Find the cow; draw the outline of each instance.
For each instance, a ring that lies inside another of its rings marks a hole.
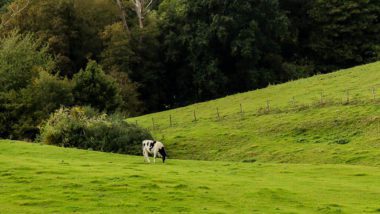
[[[142,142],[142,147],[144,159],[149,163],[150,163],[149,156],[149,154],[152,154],[154,158],[154,162],[155,164],[156,157],[162,157],[163,163],[165,163],[166,156],[167,156],[164,146],[161,142],[152,140],[145,140],[143,141]]]

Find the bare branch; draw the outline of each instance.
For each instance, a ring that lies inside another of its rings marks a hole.
[[[3,16],[3,19],[1,21],[0,28],[6,26],[11,20],[14,17],[21,13],[29,6],[30,2],[30,0],[26,0],[22,7],[20,8],[19,9],[20,5],[16,4],[14,7],[16,8],[12,8],[12,6],[9,6],[8,9],[12,12],[9,15],[9,16],[6,20]]]
[[[149,10],[150,8],[150,7],[154,1],[152,0],[150,0],[150,1],[145,8],[147,9],[145,10]]]

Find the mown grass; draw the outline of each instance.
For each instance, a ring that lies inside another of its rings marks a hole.
[[[163,112],[127,119],[132,123],[136,122],[141,126],[151,129],[156,139],[163,141],[167,145],[171,157],[183,159],[247,161],[286,163],[341,163],[375,165],[380,165],[380,62],[374,63],[332,73],[299,80],[254,91],[230,96],[224,98]],[[194,122],[194,110],[198,120]],[[244,113],[240,114],[240,103]],[[269,111],[267,111],[267,101],[269,101]],[[216,115],[218,107],[220,118]],[[170,116],[173,120],[170,127]]]
[[[142,157],[137,157],[88,151],[9,141],[0,141],[0,213],[170,213],[375,213],[380,211],[379,197],[380,193],[380,172],[378,167],[342,165],[272,164],[200,161],[168,160],[167,164],[144,164]]]

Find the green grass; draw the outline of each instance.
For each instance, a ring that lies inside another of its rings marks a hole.
[[[152,131],[156,139],[164,142],[172,158],[206,160],[253,161],[277,163],[324,163],[359,164],[380,166],[380,62],[370,64],[356,67],[324,75],[320,75],[258,90],[229,96],[224,98],[163,112],[127,119],[132,123],[136,122],[143,127],[152,129],[152,117],[156,128]],[[270,112],[266,111],[266,100],[270,100]],[[198,120],[193,122],[194,109]],[[240,104],[242,104],[244,114],[240,114]],[[375,89],[376,98],[373,99],[372,89]],[[220,119],[217,118],[216,108],[219,109]],[[173,126],[168,122],[171,115]],[[321,104],[321,93],[323,93],[323,99]],[[347,89],[349,98],[347,103]],[[293,96],[295,101],[293,105]]]
[[[168,160],[167,164],[144,164],[142,157],[137,157],[88,151],[9,141],[0,141],[0,213],[154,213],[304,213],[373,213],[380,212],[379,196],[380,192],[380,171],[378,167],[345,165],[271,164],[227,162]]]
[[[169,157],[167,164],[145,164],[142,157],[138,157],[48,146],[4,140],[0,142],[0,213],[210,213],[380,213],[380,98],[374,99],[370,89],[375,88],[378,95],[380,90],[380,62],[300,80],[173,110],[127,119],[151,129],[153,117],[156,128],[153,133],[157,139],[164,141]],[[265,110],[266,101],[270,99],[270,111]],[[216,108],[219,108],[221,118],[216,118]],[[194,109],[198,120],[192,122]],[[239,114],[241,103],[245,114]],[[324,95],[322,104],[319,97],[322,91]],[[173,126],[168,125],[171,114]],[[349,89],[349,103],[345,94]],[[202,161],[198,160],[222,160],[218,161]],[[192,160],[175,160],[180,159],[196,159]],[[292,104],[293,96],[296,103]]]

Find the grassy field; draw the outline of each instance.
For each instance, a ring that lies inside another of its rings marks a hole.
[[[167,164],[145,164],[142,157],[138,157],[64,148],[4,140],[0,141],[0,213],[203,213],[380,213],[380,98],[376,97],[380,90],[380,62],[304,79],[173,110],[127,119],[152,130],[152,117],[155,127],[152,131],[156,139],[164,141],[169,157]],[[194,110],[198,121],[193,121]],[[244,112],[240,114],[240,103]]]
[[[128,119],[132,123],[136,122],[141,126],[151,129],[156,139],[163,141],[166,145],[172,158],[206,160],[223,160],[253,162],[290,163],[301,163],[360,164],[376,166],[380,166],[380,62],[356,67],[324,75],[320,75],[266,88],[172,110]],[[195,112],[198,121],[193,121]],[[269,104],[269,112],[266,108],[267,100]],[[240,114],[240,103],[244,113]],[[156,128],[152,130],[152,119]],[[218,108],[220,117],[216,115]],[[170,116],[172,121],[172,126],[170,126]]]
[[[75,212],[106,213],[299,213],[380,213],[379,199],[380,191],[380,171],[378,167],[342,165],[270,164],[228,162],[168,160],[167,164],[144,164],[142,157],[137,157],[63,148],[18,142],[0,141],[0,213],[71,213]]]

